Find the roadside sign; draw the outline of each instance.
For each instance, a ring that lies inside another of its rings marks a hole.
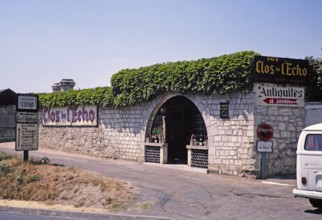
[[[37,123],[38,121],[38,113],[36,112],[16,112],[16,123]]]
[[[23,124],[17,123],[16,126],[16,151],[21,151],[38,150],[38,124]]]
[[[31,150],[38,150],[38,95],[32,94],[17,94],[16,97],[16,141],[15,150],[24,152],[23,160],[28,162],[28,152]]]
[[[260,152],[264,153],[268,152],[272,152],[273,150],[273,142],[271,141],[257,141],[257,151]]]
[[[256,101],[256,105],[277,106],[299,107],[303,107],[304,105],[305,89],[304,87],[287,86],[281,86],[273,84],[270,84],[256,83],[255,86]]]
[[[33,94],[17,94],[17,98],[16,105],[17,111],[38,111],[38,96]]]
[[[264,124],[260,124],[257,129],[257,135],[261,140],[266,141],[270,140],[272,138],[273,134],[273,129],[271,125],[263,123]]]

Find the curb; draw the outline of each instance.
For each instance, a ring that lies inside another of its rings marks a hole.
[[[0,206],[0,212],[16,213],[34,215],[53,217],[75,218],[92,219],[116,220],[171,220],[170,218],[153,216],[136,215],[116,214],[108,214],[80,212],[63,211],[55,210],[42,209],[24,208],[20,208],[4,206]]]

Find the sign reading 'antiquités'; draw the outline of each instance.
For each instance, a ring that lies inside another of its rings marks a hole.
[[[255,85],[256,103],[257,105],[261,105],[282,106],[299,107],[303,107],[304,105],[305,90],[304,87],[288,86],[284,86],[273,84],[268,84],[258,83]]]
[[[254,59],[254,66],[253,70],[254,76],[254,82],[264,82],[278,84],[306,85],[308,81],[309,69],[309,62],[306,60],[293,59],[285,58],[269,57],[261,56],[256,56]]]

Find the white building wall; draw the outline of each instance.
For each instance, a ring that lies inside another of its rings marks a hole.
[[[305,127],[315,124],[320,123],[322,123],[322,102],[306,102],[305,105]]]

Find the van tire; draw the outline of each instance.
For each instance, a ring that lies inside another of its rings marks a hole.
[[[314,199],[310,198],[309,201],[313,207],[320,209],[322,209],[322,200],[316,199]]]

